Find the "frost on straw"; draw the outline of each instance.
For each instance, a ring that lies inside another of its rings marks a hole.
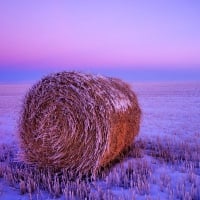
[[[64,168],[68,170],[84,173],[92,172],[93,173],[101,167],[105,166],[126,148],[131,145],[135,137],[139,131],[140,117],[141,113],[136,96],[129,85],[118,79],[93,75],[74,72],[62,72],[47,76],[34,85],[29,91],[25,97],[19,123],[19,134],[21,143],[22,157],[25,162],[35,164],[42,167],[51,166],[59,169]]]

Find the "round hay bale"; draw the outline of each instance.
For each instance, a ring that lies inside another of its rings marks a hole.
[[[83,173],[93,172],[107,164],[120,154],[124,149],[132,144],[134,137],[138,134],[139,130],[141,112],[138,104],[137,97],[131,89],[129,85],[118,79],[93,75],[74,72],[62,72],[47,76],[33,86],[26,95],[23,106],[19,126],[19,132],[24,162],[33,163],[41,167],[52,166],[59,169],[63,168]]]

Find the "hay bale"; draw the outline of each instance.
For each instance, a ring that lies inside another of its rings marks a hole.
[[[39,166],[52,166],[56,168],[65,168],[69,170],[74,170],[82,173],[93,172],[113,160],[125,148],[132,144],[134,137],[138,134],[140,121],[140,117],[141,113],[136,96],[127,84],[118,79],[105,77],[73,72],[62,72],[47,76],[37,83],[30,89],[25,98],[21,115],[19,126],[19,133],[23,155],[23,160],[29,163],[33,163]]]

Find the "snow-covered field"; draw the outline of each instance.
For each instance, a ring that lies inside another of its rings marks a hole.
[[[22,180],[18,174],[28,172],[22,167],[17,169],[9,164],[15,154],[18,144],[16,132],[17,121],[23,97],[30,85],[0,85],[0,187],[0,199],[14,200],[19,199],[58,199],[160,199],[173,199],[196,200],[200,199],[200,82],[196,83],[192,83],[134,83],[132,88],[136,91],[143,114],[140,133],[132,148],[119,162],[114,165],[97,180],[81,183],[70,183],[60,184],[56,177],[53,177],[53,185],[48,188],[49,192],[44,188],[37,188],[31,194],[29,174],[27,176],[29,180]],[[59,195],[59,190],[63,191],[63,195]]]

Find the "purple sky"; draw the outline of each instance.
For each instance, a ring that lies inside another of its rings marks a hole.
[[[88,68],[98,71],[98,69],[119,70],[154,70],[193,70],[200,71],[200,1],[196,0],[167,0],[163,1],[153,0],[128,0],[124,1],[120,0],[100,1],[60,1],[45,0],[41,1],[37,0],[33,1],[21,0],[17,1],[13,0],[5,0],[0,2],[0,71],[6,72],[11,70],[21,72],[26,69],[41,71],[51,71],[67,69],[80,69]]]

